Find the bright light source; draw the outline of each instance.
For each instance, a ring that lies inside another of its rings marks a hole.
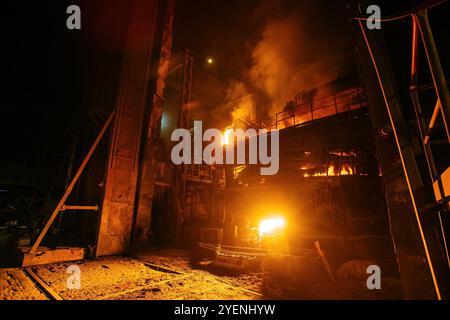
[[[282,218],[271,218],[269,219],[261,220],[259,226],[259,235],[261,236],[270,234],[280,230],[281,229],[285,226],[285,220]]]
[[[208,64],[211,65],[215,62],[214,61],[212,58],[208,58],[207,61]]]
[[[231,128],[227,128],[224,133],[222,137],[222,145],[224,145],[225,146],[230,144],[231,136],[234,130]]]

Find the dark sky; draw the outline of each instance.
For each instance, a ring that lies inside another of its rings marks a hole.
[[[67,1],[35,1],[31,2],[5,1],[1,9],[3,63],[1,75],[3,81],[2,90],[0,136],[1,140],[0,157],[32,157],[41,151],[48,152],[55,136],[59,135],[73,115],[75,106],[81,102],[81,87],[80,74],[83,68],[83,54],[77,39],[77,35],[68,31],[65,25]]]
[[[86,79],[91,76],[87,61],[91,49],[86,42],[99,42],[114,49],[126,28],[123,23],[127,14],[125,0],[55,1],[22,1],[8,0],[2,2],[1,19],[2,52],[6,55],[2,60],[2,89],[0,117],[0,157],[18,159],[35,157],[38,153],[46,155],[53,150],[56,142],[86,99]],[[188,48],[194,51],[198,62],[203,63],[208,56],[212,56],[216,62],[214,71],[222,79],[244,79],[252,63],[252,53],[269,21],[292,15],[299,16],[305,34],[313,36],[329,57],[335,54],[329,50],[330,42],[351,44],[348,37],[344,42],[342,35],[347,19],[342,1],[308,0],[178,0],[176,8],[174,46],[177,51]],[[392,52],[401,63],[394,63],[394,67],[407,67],[409,42],[405,35],[410,30],[405,26],[398,28],[393,26],[393,35],[387,39],[388,45],[394,48]],[[87,24],[81,32],[72,32],[65,29],[66,7],[70,4],[80,4]],[[399,12],[411,5],[411,1],[387,1],[382,1],[383,16]],[[448,42],[449,30],[435,25],[436,29],[436,39],[444,57],[449,57]],[[445,21],[450,11],[447,3],[441,10],[433,9],[432,16]],[[443,59],[444,69],[449,70],[448,59]],[[404,82],[408,75],[398,77]],[[105,38],[105,32],[110,38]]]
[[[309,16],[307,21],[314,22],[320,33],[322,29],[321,25],[328,26],[322,19],[332,19],[336,29],[328,31],[334,34],[339,34],[341,29],[345,29],[346,18],[343,1],[311,0],[300,1],[296,0],[194,0],[178,0],[176,7],[174,43],[174,49],[178,51],[188,48],[195,52],[200,63],[205,63],[208,56],[215,57],[217,72],[220,77],[229,78],[239,77],[240,73],[251,66],[251,57],[252,51],[260,39],[268,22],[290,16],[302,18]]]
[[[227,1],[213,0],[200,0],[196,1],[178,0],[176,6],[174,45],[175,52],[188,48],[196,54],[198,60],[204,63],[209,56],[214,57],[220,74],[229,77],[246,67],[250,62],[250,54],[256,38],[260,35],[269,16],[274,15],[280,8],[279,0],[273,4],[268,1],[254,0],[231,0]]]
[[[268,21],[290,15],[298,16],[317,29],[315,36],[331,41],[336,37],[335,41],[344,41],[341,36],[342,30],[348,33],[348,14],[345,9],[346,3],[352,0],[215,0],[178,0],[176,6],[174,45],[174,49],[178,51],[188,48],[194,51],[203,64],[208,56],[216,58],[218,75],[230,78],[251,65],[251,52],[259,39]],[[415,4],[423,2],[422,0],[402,0],[396,1],[385,0],[367,1],[371,4],[377,4],[381,7],[383,17],[399,13],[411,8]],[[386,29],[393,34],[392,41],[393,50],[408,48],[408,39],[404,33],[410,29],[393,24],[387,24]],[[445,20],[446,15],[450,18],[449,3],[443,5],[438,9],[431,9],[430,14],[432,20]],[[444,29],[436,27],[435,34],[437,42],[444,46],[446,42],[445,38],[448,34],[448,27]],[[310,33],[314,32],[312,27],[305,26]],[[439,48],[444,50],[444,57],[447,53],[446,48]],[[351,35],[347,35],[351,42]]]
[[[97,50],[119,51],[122,45],[123,38],[127,31],[128,7],[130,2],[122,0],[92,0],[24,1],[4,1],[1,13],[3,50],[4,56],[1,76],[3,87],[0,115],[0,136],[1,142],[0,157],[20,161],[44,161],[54,152],[64,133],[86,113],[89,94],[92,89],[90,81],[96,76],[92,66],[99,63],[95,55]],[[68,30],[66,26],[67,7],[73,3],[81,7],[82,30]]]

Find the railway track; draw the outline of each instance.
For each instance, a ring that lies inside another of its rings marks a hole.
[[[94,297],[80,297],[68,296],[66,290],[61,290],[61,286],[55,285],[54,280],[50,280],[38,267],[26,267],[20,269],[49,300],[95,299],[93,300],[126,299],[133,298],[138,295],[141,298],[153,292],[159,292],[162,290],[173,290],[175,294],[179,293],[178,297],[193,294],[203,294],[217,290],[220,286],[222,291],[233,290],[241,292],[246,295],[255,297],[257,299],[262,297],[262,294],[242,287],[224,280],[219,277],[211,275],[199,278],[197,272],[193,271],[186,272],[172,269],[161,265],[145,261],[133,259],[134,262],[139,262],[158,273],[153,282],[149,278],[149,283],[143,284],[132,284],[128,289],[106,292]],[[54,267],[45,267],[45,271],[50,270]],[[190,292],[191,288],[195,288],[196,292]],[[167,273],[167,277],[161,276]],[[207,284],[203,284],[206,278]],[[219,290],[216,294],[221,294]],[[202,289],[203,285],[207,286]]]

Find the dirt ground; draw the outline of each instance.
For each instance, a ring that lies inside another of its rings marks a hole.
[[[243,274],[231,274],[222,270],[209,267],[194,267],[191,263],[188,252],[180,250],[163,250],[141,255],[135,259],[121,256],[100,258],[95,260],[59,263],[32,267],[31,269],[41,280],[64,300],[100,300],[104,299],[137,300],[240,300],[297,298],[304,299],[399,299],[399,286],[395,279],[384,279],[386,289],[382,292],[372,292],[367,290],[361,281],[352,280],[338,281],[332,284],[328,283],[311,286],[300,295],[294,296],[280,294],[276,295],[266,288],[269,282],[260,270]],[[20,268],[5,268],[0,270],[0,300],[48,299],[52,297]],[[80,289],[69,289],[67,283],[70,276],[67,268],[72,265],[78,266],[80,271]]]
[[[13,268],[5,268],[0,270],[0,300],[43,300],[47,299],[44,293],[38,289],[32,281],[27,276],[21,269]]]
[[[257,299],[261,297],[260,293],[246,290],[258,289],[258,274],[231,277],[226,279],[203,270],[190,269],[187,255],[181,251],[170,251],[163,254],[139,257],[142,261],[126,257],[109,257],[92,260],[59,263],[32,267],[31,269],[36,274],[52,289],[65,300],[92,300],[113,299],[126,300],[130,299],[143,300],[182,300],[186,299],[199,300],[207,299],[216,300],[231,300],[235,299],[246,300]],[[0,300],[45,299],[49,298],[42,289],[19,268],[0,269]],[[67,281],[70,276],[67,268],[73,264],[79,267],[80,271],[81,289],[68,289]],[[169,267],[169,270],[144,264],[145,261]]]

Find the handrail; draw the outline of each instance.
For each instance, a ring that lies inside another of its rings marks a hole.
[[[362,108],[367,105],[367,100],[365,92],[362,88],[356,88],[356,89],[324,97],[298,104],[294,107],[277,113],[269,121],[275,120],[265,127],[276,129],[281,129],[297,125],[303,123],[323,118],[345,112]]]

